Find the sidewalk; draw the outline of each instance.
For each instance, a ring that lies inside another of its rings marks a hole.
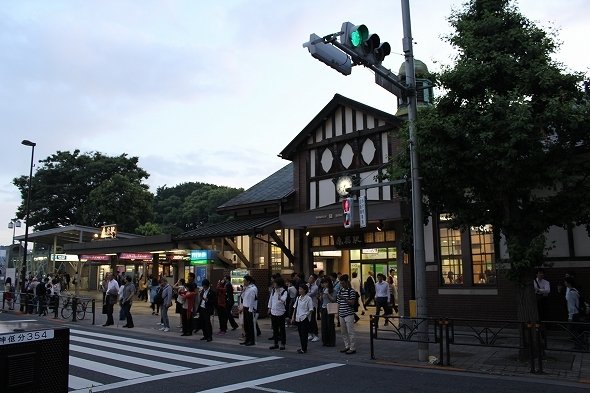
[[[561,352],[553,351],[546,353],[546,358],[543,362],[543,374],[530,374],[530,363],[518,361],[518,350],[489,347],[461,346],[452,345],[450,367],[418,361],[418,344],[388,340],[374,340],[375,352],[375,359],[370,359],[370,340],[368,311],[356,325],[357,340],[357,355],[346,355],[339,352],[342,346],[338,327],[336,328],[337,344],[335,348],[323,347],[321,342],[309,342],[308,352],[315,359],[319,358],[328,362],[335,361],[352,362],[409,367],[471,372],[502,376],[518,376],[536,379],[547,379],[590,384],[590,353]],[[158,331],[160,317],[152,314],[150,303],[135,299],[131,309],[135,325],[134,330],[153,335],[159,340],[170,337],[191,341],[200,346],[201,331],[188,337],[180,337],[180,315],[169,312],[171,332]],[[257,338],[257,345],[249,348],[280,355],[293,354],[298,347],[299,340],[296,328],[287,328],[287,351],[272,351],[267,348],[274,343],[268,339],[272,334],[269,317],[258,320],[262,335]],[[96,309],[95,326],[106,331],[123,330],[124,321],[118,321],[119,307],[115,306],[115,326],[105,327],[100,326],[106,321],[106,316],[101,314],[102,306],[102,294],[98,292],[81,291],[80,296],[95,299]],[[215,334],[218,330],[218,318],[213,319],[214,342],[238,346],[241,338],[241,329],[228,330],[227,334],[220,336]],[[430,360],[439,360],[439,344],[429,344]],[[92,316],[89,309],[85,319],[75,323],[90,326],[92,322]],[[72,323],[59,317],[55,322]],[[380,331],[380,336],[386,336],[386,330]]]

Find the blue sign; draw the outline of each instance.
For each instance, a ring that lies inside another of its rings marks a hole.
[[[196,279],[197,280],[195,280],[198,287],[202,287],[202,283],[203,279],[207,278],[207,268],[203,266],[199,266],[201,267],[196,267],[195,271]]]

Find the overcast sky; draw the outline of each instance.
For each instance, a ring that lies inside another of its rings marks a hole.
[[[7,226],[21,200],[12,179],[29,173],[31,148],[20,144],[24,138],[36,142],[35,163],[58,151],[97,151],[113,156],[123,154],[139,157],[139,165],[151,174],[148,183],[155,193],[155,187],[193,181],[248,188],[288,163],[276,156],[337,93],[394,114],[396,97],[374,84],[374,76],[367,68],[355,67],[347,78],[314,59],[302,46],[312,32],[322,36],[340,30],[341,22],[363,23],[391,44],[393,53],[382,64],[396,72],[402,63],[401,46],[402,31],[401,2],[397,0],[334,1],[224,0],[46,1],[0,0],[0,129],[3,141],[0,168],[0,226],[0,244],[11,244],[12,232]],[[543,27],[558,27],[562,47],[556,58],[574,70],[588,72],[590,56],[588,50],[590,2],[586,0],[523,0],[518,3],[522,12]],[[434,70],[451,61],[453,51],[440,37],[451,32],[447,19],[453,9],[461,6],[462,0],[410,0],[415,56]],[[24,234],[24,224],[15,234]]]

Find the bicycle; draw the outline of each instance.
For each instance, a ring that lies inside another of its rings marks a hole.
[[[73,297],[69,296],[63,300],[63,305],[61,313],[62,318],[66,319],[70,319],[72,317],[73,309]],[[77,299],[76,310],[76,316],[77,320],[83,320],[85,316],[88,302],[85,302],[80,299]]]

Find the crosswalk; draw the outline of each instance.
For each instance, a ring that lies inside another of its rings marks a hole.
[[[164,343],[154,340],[146,340],[110,335],[87,331],[70,329],[69,383],[69,392],[98,392],[158,380],[222,369],[279,359],[273,356],[259,358],[255,357]]]

